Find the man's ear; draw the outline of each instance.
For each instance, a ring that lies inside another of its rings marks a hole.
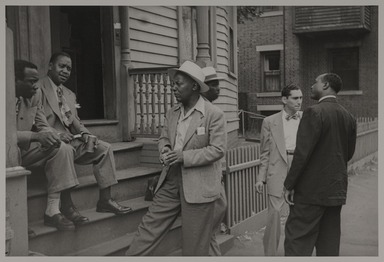
[[[323,89],[323,90],[327,90],[330,86],[329,87],[329,82],[324,82]]]
[[[51,70],[52,70],[53,64],[51,61],[48,66],[48,69]]]
[[[283,96],[282,99],[283,104],[285,105],[287,102],[287,97],[285,96]]]

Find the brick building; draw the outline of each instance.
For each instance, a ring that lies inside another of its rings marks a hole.
[[[303,109],[314,103],[310,98],[310,87],[317,75],[326,72],[335,72],[342,77],[344,85],[343,89],[339,94],[339,101],[356,116],[369,117],[378,117],[378,6],[320,6],[316,7],[302,6],[262,6],[260,10],[259,16],[250,21],[238,25],[239,57],[239,108],[264,115],[269,115],[282,109],[280,91],[283,86],[292,82],[298,84],[302,89],[304,97]]]

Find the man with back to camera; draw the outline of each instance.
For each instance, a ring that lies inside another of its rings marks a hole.
[[[221,178],[222,184],[220,193],[220,197],[215,201],[214,212],[214,225],[213,229],[214,231],[211,239],[209,251],[209,255],[214,256],[221,256],[221,252],[220,247],[216,239],[216,233],[220,232],[221,224],[225,216],[225,213],[227,209],[227,202],[224,184],[223,178]],[[206,67],[201,69],[205,76],[205,84],[208,85],[209,89],[207,92],[201,93],[205,98],[211,102],[215,101],[219,97],[220,91],[219,80],[223,79],[217,75],[215,68],[211,67]]]
[[[209,246],[213,230],[213,216],[215,200],[219,198],[221,183],[221,159],[224,155],[226,147],[226,135],[224,114],[219,108],[202,98],[200,93],[208,91],[209,87],[204,82],[205,77],[200,67],[192,62],[186,61],[177,69],[169,70],[169,75],[174,82],[173,91],[179,104],[173,107],[167,112],[159,143],[160,159],[165,165],[160,176],[152,203],[139,226],[132,243],[126,254],[131,256],[136,255],[151,255],[170,229],[180,213],[182,222],[182,256],[207,256],[209,252]]]
[[[340,215],[342,206],[346,202],[348,182],[347,164],[354,154],[356,142],[356,120],[345,108],[338,103],[336,96],[342,87],[342,81],[338,75],[333,73],[326,73],[318,76],[311,88],[311,98],[319,102],[305,110],[298,131],[298,139],[292,164],[284,183],[285,191],[285,198],[290,207],[290,213],[286,222],[285,235],[285,256],[311,256],[315,246],[317,256],[339,256],[341,230],[340,225]]]
[[[263,238],[264,254],[267,256],[276,256],[280,239],[281,231],[281,212],[284,206],[283,183],[288,172],[296,145],[296,135],[302,113],[300,110],[302,103],[302,92],[298,86],[291,84],[283,88],[281,92],[282,98],[282,102],[284,106],[283,110],[273,115],[266,117],[263,121],[261,131],[261,145],[260,143],[261,154],[260,158],[261,164],[257,178],[256,189],[260,194],[263,189],[263,185],[266,184],[268,195],[268,204],[267,223]]]
[[[93,137],[87,128],[85,128],[77,114],[76,103],[76,95],[63,85],[70,77],[72,66],[72,62],[70,56],[64,52],[59,52],[52,55],[49,62],[49,68],[47,76],[39,80],[37,84],[42,90],[42,103],[45,115],[50,126],[54,130],[69,149],[74,151],[67,163],[74,167],[74,163],[84,165],[93,164],[93,172],[99,187],[99,198],[96,209],[97,212],[109,212],[121,215],[131,212],[131,208],[122,206],[111,198],[111,186],[117,184],[114,158],[110,144]],[[60,192],[61,213],[76,225],[80,225],[88,222],[88,218],[81,215],[77,210],[71,198],[71,189],[66,189]],[[64,187],[71,188],[79,184],[76,173],[73,167],[71,177],[62,177],[58,171],[52,174],[50,186],[60,188]],[[45,225],[55,226],[55,222],[49,216],[45,216]],[[91,147],[87,147],[87,143],[90,138],[94,139]]]

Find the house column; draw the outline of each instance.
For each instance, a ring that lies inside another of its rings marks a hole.
[[[197,51],[196,62],[199,66],[204,67],[212,64],[210,55],[209,36],[209,21],[208,17],[209,11],[209,7],[207,6],[198,6],[196,7],[197,21],[197,40],[198,44],[197,47]]]
[[[119,6],[119,12],[121,27],[121,115],[122,135],[123,141],[132,141],[131,133],[134,129],[134,124],[135,118],[134,111],[134,96],[133,92],[134,88],[134,83],[133,79],[129,75],[129,69],[131,68],[130,43],[129,30],[130,32],[129,23],[129,6]]]

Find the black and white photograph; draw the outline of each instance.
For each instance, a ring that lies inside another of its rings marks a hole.
[[[279,3],[260,1],[221,2],[187,1],[174,2],[120,1],[77,2],[73,1],[35,2],[6,0],[2,6],[3,106],[4,176],[3,187],[4,252],[1,259],[41,257],[81,259],[85,257],[147,257],[146,262],[161,257],[185,259],[192,256],[220,261],[219,256],[230,258],[265,259],[272,257],[365,257],[378,261],[380,252],[379,197],[382,187],[379,176],[379,83],[383,84],[379,71],[382,44],[378,2]]]

